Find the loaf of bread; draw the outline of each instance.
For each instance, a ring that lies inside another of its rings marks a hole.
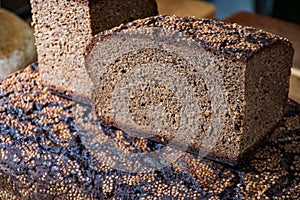
[[[33,32],[31,28],[27,23],[11,12],[4,9],[0,8],[0,80],[4,79],[7,75],[20,69],[25,67],[36,60],[36,49],[35,49]]]
[[[87,48],[86,65],[89,74],[94,84],[93,97],[94,106],[98,117],[101,121],[109,124],[140,137],[149,137],[154,135],[164,137],[174,145],[186,149],[191,148],[202,155],[207,154],[214,158],[235,163],[263,141],[271,132],[282,118],[285,104],[287,100],[290,71],[292,65],[293,51],[292,44],[285,39],[263,31],[252,28],[212,20],[187,17],[165,16],[157,16],[135,21],[98,34]]]
[[[102,157],[94,156],[92,149],[86,148],[83,142],[86,134],[86,127],[98,127],[98,122],[90,111],[90,107],[79,105],[63,97],[55,95],[40,81],[37,65],[32,65],[24,70],[10,76],[0,83],[0,200],[7,200],[15,199],[20,200],[29,199],[33,200],[50,199],[76,200],[83,199],[225,199],[300,199],[299,186],[300,159],[299,155],[300,151],[300,105],[289,101],[281,124],[266,144],[256,150],[253,155],[247,158],[244,165],[232,166],[204,159],[200,159],[190,154],[185,154],[175,162],[169,164],[162,169],[143,173],[134,173],[115,169],[110,165],[104,163],[104,159],[116,159],[104,151]],[[130,137],[117,129],[108,128],[104,136],[110,139],[125,152],[136,150],[138,155],[139,149],[146,149],[145,154],[149,153],[158,146],[162,144]],[[93,133],[99,137],[99,133]]]
[[[58,89],[62,92],[77,93],[77,97],[81,97],[81,100],[88,101],[90,96],[90,92],[91,82],[86,72],[83,64],[84,62],[83,53],[88,42],[94,34],[132,20],[151,16],[157,14],[157,8],[155,0],[136,0],[124,1],[109,0],[105,1],[89,0],[62,0],[58,1],[54,0],[45,1],[41,0],[31,0],[32,11],[33,15],[33,23],[35,27],[35,34],[38,58],[42,80],[50,86]]]

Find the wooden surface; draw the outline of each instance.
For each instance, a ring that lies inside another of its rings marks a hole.
[[[237,23],[243,25],[251,26],[268,31],[287,38],[291,41],[295,49],[295,53],[293,63],[292,75],[290,81],[290,88],[289,97],[299,102],[300,104],[300,25],[284,21],[269,17],[256,14],[247,12],[239,12],[223,20],[232,23]]]
[[[169,15],[190,16],[195,16],[201,18],[215,18],[216,9],[214,5],[212,3],[196,0],[157,0],[159,14],[165,15]]]

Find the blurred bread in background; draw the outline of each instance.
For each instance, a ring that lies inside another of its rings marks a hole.
[[[0,80],[4,79],[7,75],[28,65],[36,60],[36,52],[34,42],[33,30],[31,29],[30,25],[13,13],[0,7]]]
[[[208,18],[215,19],[216,9],[214,5],[214,4],[208,2],[195,0],[156,0],[157,2],[159,14],[164,15],[168,15],[189,16],[195,16],[199,18]]]

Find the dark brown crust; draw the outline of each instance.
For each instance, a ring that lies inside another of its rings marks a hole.
[[[214,154],[214,152],[208,154],[206,157],[210,159],[215,161],[224,163],[235,166],[236,165],[244,165],[246,160],[244,159],[253,157],[253,152],[255,152],[255,150],[260,148],[264,146],[265,144],[265,143],[274,132],[279,126],[282,122],[282,120],[275,125],[274,126],[264,137],[259,140],[257,140],[253,146],[253,148],[250,148],[246,149],[242,155],[239,155],[239,157],[235,159],[232,156],[225,154],[218,153],[218,155]],[[194,153],[192,150],[191,153]]]
[[[278,43],[284,43],[292,48],[292,44],[285,38],[277,36],[267,32],[250,27],[242,26],[209,19],[201,19],[193,17],[165,16],[161,16],[150,17],[140,20],[136,20],[125,25],[122,25],[116,28],[100,33],[94,37],[87,47],[87,54],[90,53],[93,48],[96,44],[110,35],[127,30],[131,30],[148,27],[159,27],[181,32],[183,35],[191,37],[208,51],[216,55],[230,60],[246,62],[250,58],[256,53],[270,45]]]
[[[242,158],[247,158],[251,157],[253,152],[257,149],[263,146],[265,143],[278,127],[283,123],[283,119],[280,119],[277,124],[274,125],[266,135],[259,140],[257,140],[255,144],[254,143],[253,148],[249,148],[245,150],[245,151],[242,156],[241,154],[237,161],[234,162],[234,164],[241,164],[245,161],[242,160]],[[286,94],[285,100],[286,99],[285,105],[283,105],[283,113],[287,108],[289,99],[288,96],[288,91]],[[229,161],[230,163],[230,160]]]

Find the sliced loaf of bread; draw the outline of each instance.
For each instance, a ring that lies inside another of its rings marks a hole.
[[[281,120],[287,99],[290,72],[293,56],[293,46],[285,39],[263,31],[248,27],[211,20],[188,17],[164,16],[156,16],[132,22],[98,34],[87,48],[86,65],[89,74],[94,84],[93,95],[94,107],[98,117],[104,122],[108,123],[136,136],[141,137],[148,137],[156,135],[167,139],[171,144],[198,152],[202,155],[208,155],[225,161],[236,162],[263,141]]]

